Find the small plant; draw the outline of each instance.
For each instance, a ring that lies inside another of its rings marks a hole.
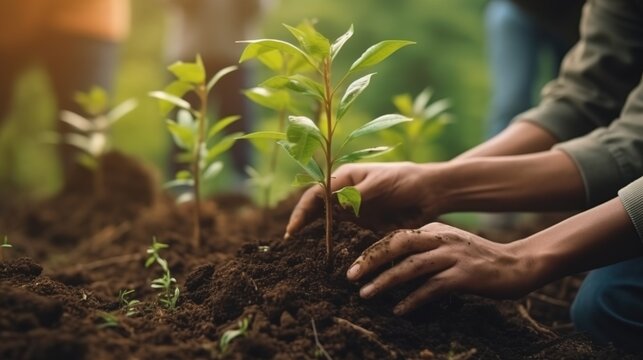
[[[219,346],[222,353],[226,353],[230,344],[234,339],[242,336],[246,336],[250,322],[251,318],[247,317],[237,322],[238,328],[236,329],[231,329],[224,332],[219,342]]]
[[[78,132],[66,134],[62,141],[79,149],[81,152],[78,156],[78,162],[94,172],[94,189],[99,195],[102,190],[102,175],[99,164],[99,159],[110,149],[109,137],[108,133],[112,126],[137,107],[137,101],[133,99],[126,100],[110,110],[107,92],[102,88],[94,86],[87,92],[78,92],[75,96],[75,100],[81,107],[88,117],[66,110],[61,111],[60,118]]]
[[[98,327],[96,328],[102,329],[112,327],[118,327],[119,325],[119,321],[117,316],[111,313],[101,311],[97,313],[99,317],[102,322],[96,326]]]
[[[180,295],[180,291],[176,283],[176,279],[172,277],[167,261],[158,255],[160,250],[168,247],[168,245],[156,241],[156,238],[153,238],[153,243],[147,250],[148,258],[145,263],[145,267],[149,267],[156,262],[161,268],[163,272],[162,276],[151,281],[151,287],[160,291],[158,295],[159,301],[167,310],[174,310]]]
[[[5,256],[4,252],[7,250],[4,250],[10,248],[14,247],[8,242],[8,236],[6,235],[5,234],[2,244],[0,244],[0,261],[4,261],[5,260]]]
[[[315,30],[311,23],[306,22],[296,28],[284,25],[298,42],[299,46],[281,40],[269,39],[250,40],[241,42],[248,44],[241,55],[240,62],[260,57],[274,50],[288,55],[313,68],[317,78],[297,74],[289,76],[277,75],[264,82],[264,86],[277,89],[286,89],[313,98],[318,105],[320,114],[318,123],[307,116],[290,116],[286,133],[272,132],[260,132],[248,135],[245,138],[270,138],[279,140],[279,144],[300,166],[305,172],[295,177],[295,185],[304,185],[317,184],[323,189],[324,195],[326,236],[325,234],[327,263],[332,264],[332,252],[333,196],[336,196],[341,206],[351,208],[357,216],[361,203],[361,197],[356,188],[348,186],[332,192],[332,172],[338,166],[383,154],[391,150],[389,146],[373,147],[350,152],[346,148],[353,140],[413,119],[397,114],[390,114],[379,117],[353,131],[344,139],[335,139],[337,127],[355,101],[370,83],[373,72],[361,77],[346,86],[347,81],[359,73],[381,62],[400,49],[414,43],[409,41],[393,40],[382,41],[370,47],[339,77],[333,77],[333,62],[343,46],[353,36],[353,27],[331,44],[329,40]]]
[[[444,128],[452,121],[452,117],[447,112],[451,106],[451,102],[447,99],[441,99],[430,103],[433,93],[429,89],[425,89],[414,98],[409,94],[404,94],[398,95],[393,98],[393,103],[399,112],[403,115],[414,119],[414,121],[405,124],[391,129],[382,133],[382,137],[387,140],[398,142],[400,145],[396,147],[395,152],[401,152],[401,156],[404,160],[417,162],[427,161],[429,159],[423,158],[417,148],[424,147],[441,134]]]
[[[182,152],[178,157],[179,162],[189,163],[189,169],[182,170],[177,173],[174,180],[167,183],[165,187],[189,187],[193,190],[190,195],[181,197],[181,201],[194,200],[194,220],[193,243],[196,247],[200,246],[201,239],[200,218],[200,207],[202,182],[214,178],[223,169],[223,162],[216,160],[219,156],[232,147],[236,139],[241,133],[230,134],[217,140],[222,130],[238,120],[240,116],[231,116],[221,119],[209,124],[207,119],[208,103],[208,94],[220,79],[229,73],[236,70],[235,66],[226,67],[215,74],[210,80],[206,82],[206,72],[201,57],[197,56],[194,63],[176,62],[168,67],[169,71],[177,78],[162,91],[151,92],[150,96],[159,99],[161,113],[165,117],[175,108],[179,109],[176,113],[176,120],[166,119],[167,127],[175,142]],[[190,93],[195,94],[199,100],[199,105],[196,109],[187,101],[182,98]]]
[[[118,298],[119,298],[119,303],[121,308],[125,314],[126,317],[132,317],[138,313],[138,308],[142,303],[138,300],[134,299],[130,300],[129,297],[131,295],[135,292],[132,288],[127,290],[120,290]]]

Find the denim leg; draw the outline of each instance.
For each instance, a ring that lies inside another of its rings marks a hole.
[[[489,118],[487,136],[491,137],[505,128],[514,116],[531,107],[536,75],[538,68],[539,37],[537,25],[532,18],[511,1],[507,0],[492,0],[487,7],[485,16],[493,95]]]
[[[633,259],[591,271],[583,283],[571,308],[571,316],[575,326],[580,331],[586,332],[599,342],[611,342],[620,347],[639,351],[643,350],[643,257]]]

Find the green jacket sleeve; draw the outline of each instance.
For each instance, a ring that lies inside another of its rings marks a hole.
[[[590,0],[585,7],[581,27],[581,40],[565,58],[559,78],[550,83],[543,91],[543,99],[539,106],[518,116],[517,120],[533,122],[546,129],[560,141],[556,148],[567,152],[578,167],[585,185],[587,205],[592,206],[614,197],[619,189],[643,175],[643,47],[643,6],[635,0]]]
[[[643,176],[620,190],[618,195],[635,228],[640,239],[643,239]]]
[[[640,3],[634,0],[589,0],[584,9],[580,28],[581,38],[564,59],[559,77],[548,84],[543,90],[541,103],[536,107],[515,117],[517,121],[531,121],[546,129],[560,141],[565,141],[588,133],[598,127],[606,126],[617,118],[629,94],[639,81],[643,60],[643,10]]]

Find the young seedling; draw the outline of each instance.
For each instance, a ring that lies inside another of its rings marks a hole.
[[[192,194],[179,200],[194,200],[194,219],[193,244],[198,248],[201,241],[200,217],[200,204],[202,183],[215,177],[222,169],[223,163],[217,160],[219,156],[232,147],[236,139],[242,133],[236,133],[225,136],[217,140],[224,129],[241,118],[238,116],[231,116],[221,119],[209,124],[207,117],[208,105],[208,94],[220,79],[231,72],[237,70],[235,66],[226,67],[218,72],[207,82],[206,73],[201,57],[197,55],[195,62],[176,62],[168,67],[169,71],[177,78],[163,90],[151,92],[149,95],[160,100],[160,109],[163,116],[167,116],[173,109],[178,108],[176,115],[176,120],[166,120],[167,127],[175,142],[182,152],[178,157],[178,161],[190,164],[189,169],[182,170],[177,173],[174,180],[166,184],[167,188],[178,187],[192,187]],[[191,103],[182,98],[190,93],[195,94],[199,101],[198,108],[194,108]]]
[[[383,154],[391,150],[389,146],[372,147],[348,152],[347,147],[353,140],[413,119],[397,114],[382,115],[351,132],[345,139],[335,139],[337,127],[360,94],[367,88],[374,73],[364,75],[346,86],[346,82],[362,71],[380,63],[398,50],[414,42],[395,40],[382,41],[370,47],[339,77],[334,76],[333,62],[343,46],[353,36],[353,27],[331,44],[329,40],[315,30],[312,24],[304,23],[296,28],[284,25],[298,42],[299,46],[285,41],[270,39],[249,40],[241,42],[248,44],[241,55],[240,62],[256,58],[270,51],[278,51],[293,57],[315,69],[316,78],[298,74],[290,76],[277,75],[264,82],[264,86],[279,89],[287,89],[314,99],[318,105],[321,115],[319,120],[320,126],[311,118],[304,116],[290,116],[286,133],[272,132],[260,132],[245,136],[249,138],[270,138],[279,140],[279,144],[300,166],[305,172],[295,177],[295,185],[318,184],[323,190],[323,200],[325,204],[326,256],[327,264],[332,264],[333,239],[332,235],[333,213],[333,196],[337,196],[339,203],[342,207],[351,207],[357,216],[361,203],[361,196],[355,187],[348,186],[332,192],[332,172],[338,166]]]
[[[138,300],[134,299],[130,300],[128,296],[133,295],[134,291],[132,288],[127,290],[119,290],[119,302],[120,306],[126,317],[132,317],[138,313],[138,308],[142,303]]]
[[[156,241],[156,238],[153,238],[153,243],[147,250],[148,258],[144,266],[149,267],[155,263],[159,265],[163,272],[162,276],[151,281],[151,288],[159,290],[158,298],[160,303],[168,310],[174,310],[180,295],[180,291],[176,283],[176,279],[172,277],[167,261],[158,255],[160,250],[168,247],[168,245]]]
[[[243,91],[247,98],[258,105],[275,112],[277,117],[276,132],[284,132],[288,113],[301,113],[300,99],[294,98],[287,89],[271,87],[269,82]],[[280,147],[276,142],[272,147],[259,146],[259,144],[255,144],[261,155],[262,163],[267,163],[268,167],[261,170],[248,166],[246,172],[250,178],[250,183],[260,190],[263,197],[262,202],[264,209],[269,209],[272,199],[272,190],[275,177]],[[288,77],[300,73],[309,73],[315,70],[299,59],[275,50],[262,53],[256,57],[267,69],[279,76]]]
[[[417,162],[426,161],[427,159],[421,158],[421,152],[417,151],[418,147],[428,143],[439,136],[445,127],[452,121],[452,117],[447,112],[451,106],[451,102],[447,99],[430,102],[433,94],[429,89],[425,89],[413,99],[410,94],[404,94],[398,95],[393,98],[393,102],[398,111],[403,115],[415,119],[413,121],[398,127],[392,128],[391,131],[381,133],[383,138],[399,142],[400,146],[396,147],[395,151],[400,151],[404,160]]]
[[[0,261],[4,261],[5,259],[5,254],[6,249],[8,249],[14,247],[8,242],[8,238],[5,234],[3,242],[4,243],[0,244]]]
[[[96,328],[102,329],[110,327],[118,327],[119,325],[118,317],[115,315],[111,313],[101,311],[97,313],[100,319],[101,319],[102,323],[98,324]]]
[[[234,339],[242,336],[246,336],[250,322],[251,318],[247,317],[238,322],[238,329],[232,329],[225,331],[221,338],[219,342],[219,346],[222,353],[226,353],[230,344]]]
[[[78,132],[66,134],[62,140],[82,151],[78,157],[78,162],[94,172],[94,190],[99,196],[102,192],[102,182],[103,176],[99,164],[99,159],[110,149],[109,132],[113,125],[137,107],[137,101],[133,99],[126,100],[110,110],[107,92],[99,87],[93,87],[87,92],[78,92],[75,96],[75,100],[88,116],[86,117],[74,112],[66,110],[61,111],[60,118]]]

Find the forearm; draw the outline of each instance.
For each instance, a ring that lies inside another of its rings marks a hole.
[[[573,161],[562,151],[546,151],[533,154],[523,155],[464,159],[441,164],[440,172],[435,188],[441,213],[460,211],[535,211],[580,209],[584,203],[584,186],[580,175]]]
[[[519,155],[549,150],[557,141],[553,135],[543,128],[530,122],[523,121],[512,124],[499,134],[491,139],[469,150],[455,158],[455,161],[477,157]]]
[[[619,198],[615,198],[603,204],[572,217],[560,223],[527,238],[508,245],[514,249],[518,255],[525,259],[525,265],[530,266],[535,282],[534,287],[538,287],[563,276],[601,267],[643,255],[643,244],[638,236],[632,223]]]

